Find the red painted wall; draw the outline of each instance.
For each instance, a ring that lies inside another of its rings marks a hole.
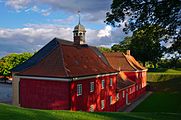
[[[141,72],[124,72],[124,73],[128,79],[132,80],[132,81],[136,82],[136,84],[135,88],[136,92],[133,94],[135,94],[135,98],[138,98],[139,97],[146,92],[146,88],[145,90],[146,86],[146,78],[147,80],[146,73],[148,72],[144,71],[139,71]],[[138,86],[138,90],[137,87],[136,86]]]
[[[41,109],[59,109],[79,111],[79,110],[84,111],[90,111],[90,106],[93,105],[94,107],[94,111],[116,111],[123,108],[126,104],[126,91],[128,94],[128,102],[131,103],[141,95],[145,93],[146,89],[146,71],[145,73],[139,72],[141,73],[131,72],[126,72],[125,74],[130,80],[132,79],[137,84],[118,91],[119,93],[119,100],[117,100],[116,95],[116,90],[117,86],[116,75],[100,77],[98,78],[87,79],[68,82],[62,81],[52,81],[44,80],[24,79],[20,78],[20,103],[22,107]],[[77,95],[77,84],[82,84],[82,95],[78,96]],[[90,82],[94,82],[94,91],[90,93]],[[104,78],[105,82],[105,87],[103,90],[101,87],[101,83]],[[104,100],[105,104],[104,105],[104,109],[101,109],[101,100]],[[110,78],[112,78],[113,82],[112,81],[112,86],[110,86]],[[112,104],[110,104],[110,96],[112,96]],[[123,98],[122,92],[124,89],[125,93],[124,97]],[[136,87],[138,84],[138,91]]]
[[[116,75],[111,75],[113,76],[108,76],[96,78],[83,80],[73,81],[71,84],[71,100],[72,98],[71,106],[71,110],[75,110],[75,111],[79,110],[84,111],[90,111],[90,106],[93,105],[94,107],[94,111],[114,111],[116,110],[115,106],[116,107],[114,103],[116,102]],[[77,84],[82,84],[83,89],[82,94],[83,95],[77,96]],[[90,92],[90,82],[94,82],[94,92]],[[103,90],[101,87],[101,82],[104,78],[105,82],[105,87]],[[104,100],[105,104],[105,108],[103,109],[101,109],[101,100]],[[113,81],[112,86],[110,86],[110,78],[113,78]],[[110,105],[110,97],[111,95],[113,99],[112,101],[113,104]]]
[[[69,102],[70,101],[69,96],[69,84],[68,82],[58,81],[37,80],[31,79],[22,79],[21,77],[20,82],[20,104],[22,107],[40,109],[63,109],[67,110],[70,109]]]
[[[118,91],[119,95],[119,98],[117,102],[116,103],[116,111],[120,110],[124,108],[126,104],[126,89],[123,89]],[[124,95],[125,94],[123,98],[123,90],[124,91],[125,91]]]

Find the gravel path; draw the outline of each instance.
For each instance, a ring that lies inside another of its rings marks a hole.
[[[11,104],[12,102],[12,84],[4,84],[0,83],[0,102],[3,103],[7,103]]]

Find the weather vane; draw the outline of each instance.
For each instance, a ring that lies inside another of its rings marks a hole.
[[[78,10],[79,22],[80,25],[80,10]]]

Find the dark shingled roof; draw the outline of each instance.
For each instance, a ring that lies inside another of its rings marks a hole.
[[[110,66],[106,64],[105,63],[101,58],[101,54],[93,47],[89,47],[88,45],[81,45],[77,46],[73,44],[73,42],[55,38],[44,47],[31,58],[27,61],[21,65],[13,69],[13,72],[19,72],[16,74],[21,75],[34,76],[55,77],[72,77],[85,76],[102,74],[109,73],[113,73],[118,72]]]

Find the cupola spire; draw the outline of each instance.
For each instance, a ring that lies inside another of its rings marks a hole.
[[[74,28],[73,34],[74,38],[74,44],[76,45],[85,44],[85,33],[86,31],[84,26],[82,24],[81,26],[80,19],[80,11],[78,11],[78,15],[79,19],[78,18],[79,22],[78,20],[78,26],[77,24]]]
[[[80,17],[80,11],[78,11],[79,21],[78,25],[79,23],[80,25],[80,19],[81,15]]]

